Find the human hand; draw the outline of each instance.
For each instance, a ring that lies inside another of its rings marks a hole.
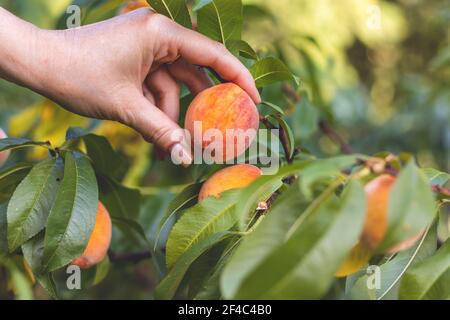
[[[78,28],[59,31],[37,30],[33,47],[33,64],[35,79],[27,79],[27,76],[18,77],[17,82],[23,83],[55,101],[69,111],[88,117],[118,121],[135,129],[148,141],[152,142],[165,151],[171,151],[174,147],[183,157],[182,163],[189,164],[192,160],[190,151],[182,147],[183,143],[171,133],[178,129],[179,105],[179,86],[177,81],[183,81],[194,95],[212,84],[206,73],[199,66],[211,67],[224,79],[235,83],[244,89],[257,104],[261,100],[250,73],[222,44],[215,42],[196,32],[182,27],[171,20],[148,9],[142,9],[99,23]]]

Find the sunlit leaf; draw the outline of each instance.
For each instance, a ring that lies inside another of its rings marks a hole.
[[[291,72],[285,64],[278,59],[273,57],[267,57],[256,62],[250,69],[255,81],[257,87],[259,88],[267,86],[267,85],[282,81],[294,81],[298,85],[299,81]]]
[[[185,0],[148,0],[151,7],[159,13],[164,15],[183,26],[188,28],[192,28],[192,24],[188,9],[186,5]]]
[[[211,0],[208,4],[204,5],[199,9],[197,11],[198,31],[212,39],[222,43],[225,45],[230,40],[241,40],[242,22],[242,5],[241,0]]]

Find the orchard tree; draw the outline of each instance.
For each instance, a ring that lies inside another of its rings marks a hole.
[[[17,137],[0,139],[0,164],[12,152],[26,148],[44,148],[49,157],[39,162],[10,163],[0,171],[0,265],[4,266],[13,291],[17,297],[29,297],[27,282],[38,283],[56,300],[67,287],[74,266],[80,267],[82,290],[102,282],[117,261],[151,258],[160,275],[155,290],[147,293],[158,299],[185,297],[193,299],[448,299],[450,295],[450,239],[437,239],[438,228],[449,229],[445,215],[440,213],[450,200],[449,174],[435,169],[418,167],[413,155],[384,152],[368,155],[355,153],[333,127],[332,117],[317,99],[314,83],[304,82],[290,71],[283,60],[265,53],[256,52],[242,37],[243,11],[241,0],[149,0],[148,4],[156,11],[221,43],[247,66],[262,93],[276,83],[282,84],[284,101],[264,101],[257,107],[242,89],[224,81],[212,70],[207,70],[216,85],[193,97],[184,89],[179,97],[185,111],[181,124],[194,136],[194,121],[201,121],[204,130],[214,129],[223,134],[228,129],[265,129],[278,133],[262,149],[259,141],[256,155],[245,154],[251,148],[252,138],[245,139],[243,146],[235,145],[235,140],[224,139],[223,148],[212,154],[213,164],[194,164],[195,181],[183,187],[170,202],[149,235],[140,223],[142,216],[151,214],[141,204],[143,196],[140,188],[130,188],[122,182],[128,164],[105,138],[79,127],[67,128],[65,142],[58,147],[48,142]],[[317,109],[318,116],[310,119],[341,148],[342,155],[320,159],[301,145],[302,141],[292,129],[292,107],[303,110]],[[73,1],[82,7],[84,24],[148,5],[145,1],[131,1],[124,6],[106,1]],[[114,231],[144,246],[145,250],[137,253],[131,245],[128,252],[120,254],[109,248]],[[260,160],[269,157],[276,159],[277,169],[271,171]],[[202,151],[207,150],[211,142],[202,137],[197,147]],[[225,164],[237,155],[243,156],[247,163]],[[66,15],[60,19],[60,28],[65,23]],[[224,150],[235,150],[231,158]]]

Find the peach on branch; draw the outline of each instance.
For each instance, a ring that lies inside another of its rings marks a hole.
[[[219,197],[220,193],[228,190],[240,188],[244,188],[251,183],[262,174],[261,170],[257,167],[252,165],[246,164],[240,164],[231,166],[221,170],[212,175],[203,185],[200,191],[199,196],[199,202],[210,196]]]
[[[390,193],[395,182],[396,178],[390,175],[384,174],[368,182],[364,188],[367,202],[367,207],[365,215],[365,220],[362,233],[358,242],[352,250],[336,274],[336,276],[346,276],[357,271],[362,267],[367,264],[370,258],[385,238],[388,226],[388,209]],[[395,245],[387,250],[386,253],[392,254],[411,248],[423,234],[423,229],[415,235]]]
[[[89,268],[101,262],[105,257],[108,251],[111,240],[112,234],[112,225],[110,216],[107,210],[100,201],[97,210],[96,220],[94,228],[91,235],[87,246],[85,250],[81,256],[73,260],[72,264],[78,266],[83,269]]]
[[[197,147],[197,150],[207,149],[211,151],[211,156],[219,162],[233,159],[245,152],[253,140],[256,136],[259,125],[259,114],[255,104],[247,93],[238,86],[232,83],[226,83],[214,86],[203,91],[197,95],[188,108],[185,119],[185,127],[190,133],[193,139],[194,153]]]

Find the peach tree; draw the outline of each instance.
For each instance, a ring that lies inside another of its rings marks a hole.
[[[278,171],[256,177],[245,186],[217,192],[216,196],[197,198],[206,179],[227,165],[194,165],[191,169],[193,180],[179,189],[159,210],[163,213],[155,217],[151,211],[157,209],[144,204],[145,188],[131,188],[122,181],[129,166],[124,157],[113,148],[106,138],[90,132],[88,128],[68,128],[63,145],[53,146],[50,142],[19,138],[0,139],[0,152],[37,148],[47,149],[48,158],[39,162],[8,162],[0,171],[0,264],[8,270],[7,278],[17,296],[28,297],[25,282],[38,282],[52,298],[66,297],[67,268],[86,248],[94,227],[98,200],[103,203],[111,215],[115,235],[108,255],[98,265],[81,273],[83,290],[102,282],[117,262],[151,257],[158,284],[151,296],[157,299],[172,299],[178,297],[197,299],[447,299],[450,295],[450,246],[447,204],[450,200],[449,174],[432,168],[419,168],[412,154],[383,152],[369,155],[355,153],[333,128],[333,118],[315,93],[318,85],[311,76],[307,82],[292,73],[281,52],[257,52],[242,37],[244,18],[242,0],[148,0],[149,5],[156,11],[223,44],[248,67],[264,100],[258,107],[261,128],[279,131],[277,148],[270,150],[280,162]],[[303,146],[301,132],[316,126],[341,148],[342,155],[321,159]],[[123,1],[78,1],[73,2],[83,8],[85,24],[116,15]],[[371,191],[369,183],[382,176],[392,177],[390,188],[378,187]],[[185,110],[194,97],[186,90],[182,90],[180,99]],[[364,240],[370,232],[379,235],[375,245],[367,245]],[[295,118],[299,109],[304,126],[296,132]],[[207,70],[216,84],[224,81],[212,70]],[[223,179],[240,181],[241,175],[229,177]],[[368,217],[373,211],[374,221]]]

